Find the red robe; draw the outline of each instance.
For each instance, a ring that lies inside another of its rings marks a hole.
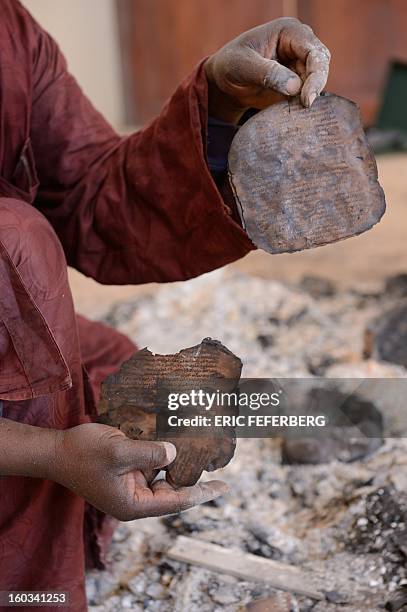
[[[67,263],[101,283],[120,284],[175,281],[191,278],[228,263],[246,254],[253,246],[224,203],[209,172],[206,159],[207,85],[202,64],[184,81],[164,107],[160,115],[143,130],[128,137],[118,136],[89,102],[69,72],[55,42],[46,34],[16,0],[0,0],[0,403],[4,417],[39,426],[63,429],[95,418],[95,401],[100,381],[134,351],[131,341],[101,325],[76,320],[66,273]],[[84,589],[84,501],[54,482],[18,477],[0,477],[0,590],[69,590],[71,599],[69,609],[78,611],[86,608]],[[90,509],[85,518],[88,552],[98,563],[100,515]],[[89,378],[83,365],[88,365]]]

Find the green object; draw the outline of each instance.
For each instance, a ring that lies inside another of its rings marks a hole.
[[[407,133],[407,64],[398,61],[394,61],[390,64],[387,83],[384,92],[382,103],[377,122],[376,127],[381,130],[395,130]]]

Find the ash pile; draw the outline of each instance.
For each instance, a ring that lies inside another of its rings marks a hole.
[[[243,360],[243,377],[270,378],[343,378],[345,387],[348,379],[373,379],[360,396],[359,414],[368,414],[378,429],[373,443],[354,449],[350,435],[325,445],[322,455],[309,447],[291,446],[281,439],[239,439],[233,462],[215,475],[228,483],[232,492],[226,497],[179,515],[122,524],[115,533],[108,571],[88,573],[87,582],[89,609],[101,612],[124,609],[169,612],[264,610],[290,612],[342,610],[346,612],[407,609],[407,426],[407,412],[394,407],[394,397],[377,407],[368,393],[376,379],[393,381],[407,379],[407,277],[403,275],[389,279],[383,287],[338,289],[330,282],[312,277],[292,285],[219,271],[189,282],[161,287],[153,296],[145,296],[116,306],[105,319],[139,344],[159,353],[174,353],[186,346],[197,344],[205,336],[216,337]],[[170,552],[179,537],[206,543],[301,569],[310,577],[310,592],[317,584],[323,598],[308,597],[296,587],[285,593],[266,581],[247,579],[231,574],[227,566],[215,572],[202,565],[175,560]]]

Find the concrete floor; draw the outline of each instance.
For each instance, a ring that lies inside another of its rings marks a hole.
[[[237,270],[253,275],[265,278],[295,282],[305,275],[315,275],[328,278],[343,286],[348,286],[357,284],[376,285],[389,275],[407,271],[407,154],[393,154],[378,157],[379,178],[386,194],[387,212],[380,223],[364,235],[331,245],[294,254],[272,256],[260,251],[254,252],[227,268],[232,272]],[[71,283],[77,310],[91,318],[98,318],[108,311],[113,304],[146,292],[150,293],[154,291],[156,285],[113,287],[101,286],[71,269],[70,274]]]

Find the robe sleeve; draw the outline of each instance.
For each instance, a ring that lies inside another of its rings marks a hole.
[[[208,167],[206,156],[207,124],[207,84],[202,62],[181,84],[163,108],[159,116],[140,131],[125,137],[119,136],[95,109],[67,70],[66,63],[55,42],[33,21],[35,40],[33,54],[31,139],[39,185],[35,206],[49,219],[61,241],[69,264],[101,283],[128,284],[171,281],[188,279],[222,266],[245,255],[254,247],[222,198]]]

